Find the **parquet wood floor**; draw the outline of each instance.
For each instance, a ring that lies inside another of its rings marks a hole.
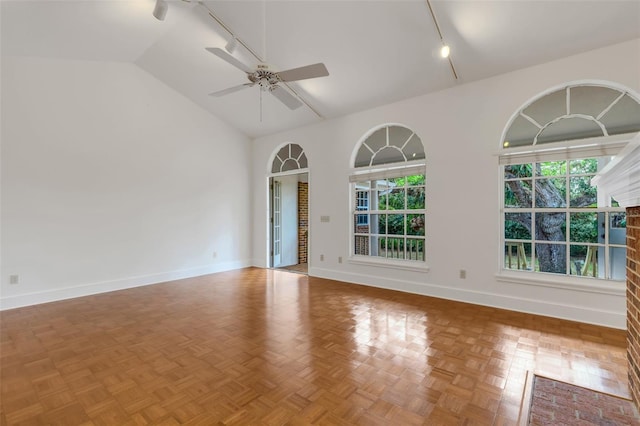
[[[275,270],[252,268],[1,312],[1,425],[261,425],[306,424],[329,425],[511,425],[516,424],[527,370],[606,392],[629,397],[624,331],[344,283]]]

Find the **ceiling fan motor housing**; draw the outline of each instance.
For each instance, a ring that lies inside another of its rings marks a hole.
[[[250,81],[259,85],[262,90],[273,90],[276,84],[280,82],[278,75],[274,72],[269,70],[267,65],[260,64],[255,72],[247,75]]]

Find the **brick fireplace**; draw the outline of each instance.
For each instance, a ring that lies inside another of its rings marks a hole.
[[[627,146],[594,180],[597,186],[613,196],[626,210],[627,222],[626,226],[627,230],[626,240],[627,250],[626,275],[627,289],[626,295],[627,317],[627,355],[629,366],[628,376],[631,393],[636,406],[640,406],[640,133],[631,140]]]
[[[629,363],[629,383],[633,397],[634,402],[638,405],[640,398],[640,206],[627,208],[627,318],[627,337],[628,342],[627,355]]]

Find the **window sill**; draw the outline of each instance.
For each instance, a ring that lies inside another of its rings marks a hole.
[[[425,262],[408,260],[400,260],[381,258],[366,256],[352,256],[348,259],[348,263],[353,264],[396,269],[419,272],[428,272],[429,268]]]
[[[625,281],[620,281],[583,278],[579,277],[557,276],[542,273],[521,271],[502,271],[496,274],[497,281],[527,285],[548,287],[567,290],[586,292],[619,296],[625,296],[626,292],[626,285]]]

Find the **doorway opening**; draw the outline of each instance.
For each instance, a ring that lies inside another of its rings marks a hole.
[[[270,267],[306,274],[308,273],[308,197],[309,191],[308,172],[289,174],[271,177],[269,184],[271,196],[270,222],[271,229]]]
[[[290,143],[282,146],[274,153],[269,180],[270,196],[269,221],[270,225],[269,266],[273,268],[280,268],[304,274],[308,274],[309,206],[309,178],[307,157],[300,145]]]

